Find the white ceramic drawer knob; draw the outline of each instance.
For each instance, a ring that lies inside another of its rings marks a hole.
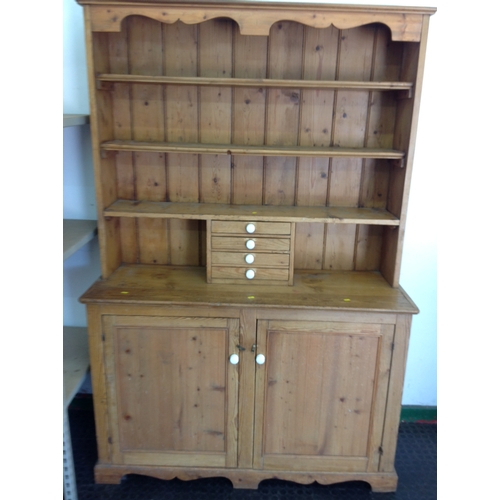
[[[232,354],[229,359],[230,363],[234,365],[237,365],[239,362],[239,358],[238,354]]]
[[[256,357],[256,363],[260,365],[264,364],[265,362],[265,356],[262,354],[258,354]]]
[[[246,229],[247,233],[254,233],[256,229],[256,228],[255,224],[251,223],[250,223],[246,225]]]
[[[246,248],[250,250],[253,250],[255,248],[256,244],[255,240],[247,240],[245,244]]]
[[[250,280],[255,278],[255,271],[251,269],[248,269],[245,274],[246,278]]]
[[[249,264],[252,264],[254,262],[255,258],[253,254],[247,254],[245,257],[245,262]]]

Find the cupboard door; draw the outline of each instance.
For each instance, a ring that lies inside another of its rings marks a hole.
[[[306,321],[259,321],[256,358],[256,417],[254,457],[254,469],[309,471],[366,472],[378,470],[382,432],[394,329],[394,325]]]
[[[238,365],[229,363],[229,357],[237,351],[239,324],[238,319],[128,316],[104,316],[106,377],[113,463],[133,465],[146,465],[236,467],[237,455],[237,437]]]

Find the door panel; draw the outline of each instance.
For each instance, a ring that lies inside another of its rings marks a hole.
[[[159,465],[236,466],[237,439],[234,421],[237,415],[238,365],[231,365],[227,360],[238,342],[238,320],[213,318],[123,317],[109,316],[104,318],[108,391],[112,410],[111,423],[114,460],[118,463]]]
[[[391,346],[394,328],[390,325],[317,322],[260,321],[258,325],[258,353],[266,353],[266,363],[256,366],[256,440],[253,467],[273,469],[308,470],[321,470],[368,471],[373,447],[372,440],[381,438],[382,421],[378,418],[387,394],[387,371],[389,367]]]

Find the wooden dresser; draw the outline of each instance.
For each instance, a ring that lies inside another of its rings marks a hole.
[[[374,491],[395,491],[398,482],[394,462],[411,317],[419,310],[398,284],[429,19],[436,9],[238,1],[78,0],[84,6],[102,277],[80,298],[87,306],[93,391],[99,456],[94,475],[98,483],[118,483],[124,474],[143,474],[165,479],[225,476],[238,488],[256,488],[262,479],[277,478],[304,483],[361,480],[370,483]]]

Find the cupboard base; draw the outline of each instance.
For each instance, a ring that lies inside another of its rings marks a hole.
[[[268,479],[278,479],[290,481],[302,484],[310,484],[316,481],[320,484],[326,485],[350,481],[361,481],[369,483],[373,492],[391,492],[396,491],[398,478],[396,472],[386,473],[337,473],[333,472],[325,473],[299,472],[247,470],[207,468],[183,468],[156,466],[145,466],[111,465],[98,463],[94,470],[96,484],[119,484],[123,476],[130,474],[144,475],[166,480],[177,478],[184,481],[213,477],[225,477],[231,481],[235,489],[257,489],[261,481]]]

